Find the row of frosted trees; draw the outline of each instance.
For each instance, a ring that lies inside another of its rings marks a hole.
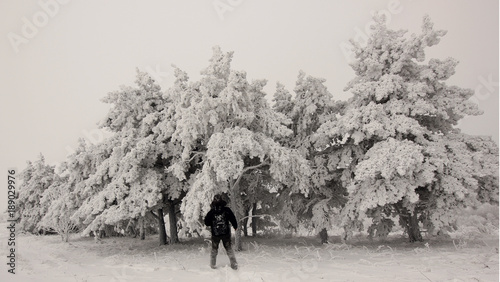
[[[485,202],[498,204],[498,148],[491,138],[463,134],[455,126],[464,116],[482,114],[476,105],[469,101],[474,91],[445,84],[458,62],[452,58],[425,60],[424,49],[438,43],[445,32],[434,28],[428,17],[424,19],[421,33],[407,36],[404,31],[388,30],[383,18],[378,18],[367,46],[354,45],[356,59],[352,66],[356,76],[346,87],[353,95],[348,101],[335,101],[324,84],[325,80],[299,73],[293,95],[281,84],[277,85],[271,107],[264,92],[265,80],[247,81],[245,72],[231,70],[232,52],[224,53],[217,46],[199,81],[190,81],[186,73],[176,67],[174,84],[164,92],[147,73],[137,72],[136,87],[124,87],[107,95],[102,101],[113,105],[100,125],[114,134],[99,145],[81,142],[76,152],[68,157],[57,173],[41,159],[28,165],[23,174],[23,183],[19,192],[20,222],[25,230],[52,229],[64,236],[76,228],[86,234],[119,229],[142,236],[155,220],[162,244],[167,243],[164,216],[168,215],[171,242],[176,242],[179,226],[193,234],[203,228],[200,222],[215,194],[226,193],[240,223],[246,223],[257,211],[271,215],[285,228],[305,227],[321,233],[326,241],[327,230],[336,225],[345,228],[343,239],[349,239],[353,231],[360,230],[364,219],[371,218],[372,222],[368,229],[371,236],[386,236],[397,218],[411,241],[421,240],[420,228],[424,227],[434,234],[451,226],[459,209],[478,206]],[[236,233],[236,247],[241,248],[241,228]]]

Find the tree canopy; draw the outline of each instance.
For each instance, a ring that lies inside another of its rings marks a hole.
[[[457,210],[487,203],[498,204],[498,146],[490,137],[466,135],[456,127],[464,116],[482,114],[470,99],[474,91],[447,84],[458,63],[456,59],[425,59],[426,49],[439,43],[447,32],[435,29],[428,16],[424,18],[421,33],[408,35],[406,31],[388,29],[384,17],[377,15],[366,47],[352,42],[356,58],[352,65],[356,77],[345,87],[353,96],[346,101],[336,101],[325,85],[325,80],[299,73],[293,95],[279,82],[272,100],[264,90],[266,79],[248,81],[246,72],[230,68],[233,54],[216,47],[199,80],[191,82],[186,72],[175,66],[175,83],[164,91],[149,74],[137,70],[135,86],[124,86],[104,97],[103,102],[113,105],[99,126],[113,133],[100,144],[89,144],[82,140],[77,150],[62,164],[59,173],[45,163],[43,156],[24,170],[18,196],[22,229],[32,232],[48,228],[64,234],[77,229],[87,234],[111,227],[122,232],[130,227],[144,231],[147,218],[156,218],[161,242],[166,244],[164,214],[169,214],[172,240],[176,242],[178,225],[192,233],[201,231],[201,218],[209,209],[214,194],[227,194],[238,221],[248,218],[248,209],[267,209],[283,226],[295,228],[299,225],[324,232],[335,225],[344,226],[346,239],[362,227],[361,222],[368,217],[374,221],[368,230],[371,236],[386,236],[396,220],[405,228],[411,241],[421,240],[420,228],[426,228],[434,234],[446,230],[456,219]],[[237,249],[242,245],[237,230]]]

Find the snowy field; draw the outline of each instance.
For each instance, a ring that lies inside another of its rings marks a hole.
[[[208,244],[200,239],[193,240],[174,246],[158,246],[156,236],[147,237],[145,241],[131,238],[107,238],[97,243],[91,238],[84,238],[74,235],[69,243],[62,243],[59,236],[39,236],[18,234],[16,238],[16,275],[9,274],[4,263],[0,277],[0,281],[217,281],[498,281],[499,273],[498,237],[477,238],[473,240],[427,240],[422,243],[407,243],[405,239],[396,237],[386,242],[379,241],[355,240],[348,245],[342,243],[335,237],[331,238],[333,243],[320,246],[315,238],[285,238],[279,239],[245,238],[244,245],[245,251],[236,253],[240,268],[237,272],[231,269],[226,255],[220,249],[217,264],[220,268],[213,270],[208,266],[209,256]],[[0,235],[2,242],[7,242],[7,229],[2,221]],[[6,257],[7,245],[2,243],[2,257]]]

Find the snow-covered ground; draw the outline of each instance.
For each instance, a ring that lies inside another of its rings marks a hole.
[[[59,236],[38,236],[18,234],[16,238],[16,275],[7,272],[8,267],[3,263],[0,281],[217,281],[498,281],[499,271],[498,236],[478,239],[472,241],[456,240],[428,240],[422,243],[407,243],[405,239],[393,238],[388,242],[355,241],[348,245],[342,244],[333,236],[334,243],[320,246],[315,238],[284,238],[280,239],[246,238],[244,242],[245,251],[237,253],[240,269],[234,272],[228,265],[228,259],[221,247],[218,258],[218,269],[214,270],[208,266],[209,250],[207,242],[199,239],[172,246],[158,246],[156,235],[149,237],[144,241],[131,238],[106,238],[96,244],[92,238],[84,238],[74,235],[68,243],[62,242]],[[8,231],[3,221],[0,228],[1,254],[5,259],[8,251],[7,242]]]

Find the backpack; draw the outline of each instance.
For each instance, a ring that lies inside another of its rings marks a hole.
[[[226,214],[226,213],[223,209],[222,212],[214,212],[213,216],[212,227],[212,232],[214,236],[218,236],[227,235],[229,232],[228,220]]]

